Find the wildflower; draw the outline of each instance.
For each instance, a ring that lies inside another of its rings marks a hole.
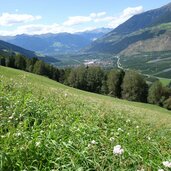
[[[129,136],[130,134],[128,131],[127,135]]]
[[[118,131],[123,132],[123,129],[119,128],[118,127]]]
[[[36,147],[40,146],[40,142],[36,142]]]
[[[167,161],[164,161],[163,164],[165,167],[171,168],[171,162]]]
[[[41,129],[40,134],[44,133],[43,129],[42,131]]]
[[[88,148],[92,147],[91,146],[91,144],[88,144]]]
[[[118,155],[122,155],[120,154],[124,153],[124,149],[121,148],[121,145],[116,145],[113,150],[113,154]]]
[[[136,126],[137,129],[139,129],[139,126]]]
[[[162,169],[158,169],[158,171],[165,171]]]
[[[22,133],[18,132],[14,135],[18,137],[22,135],[20,134]]]
[[[69,140],[68,143],[70,144],[74,143],[73,142]]]
[[[128,119],[127,118],[126,123],[129,123],[130,121],[130,119]]]
[[[116,139],[113,137],[111,137],[110,140],[112,142]]]
[[[67,97],[68,95],[69,94],[65,93],[64,96]]]
[[[97,143],[94,139],[93,141],[92,139],[91,144],[96,145]]]
[[[142,167],[140,170],[136,170],[139,171],[145,171]]]
[[[151,138],[149,137],[146,138],[149,140],[151,140]]]
[[[13,119],[13,115],[9,117],[10,120]]]

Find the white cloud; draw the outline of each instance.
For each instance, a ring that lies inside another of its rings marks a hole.
[[[134,15],[138,14],[143,12],[143,7],[141,6],[137,6],[139,7],[129,7],[123,10],[121,14],[118,16],[107,16],[107,14],[106,12],[92,13],[88,16],[77,16],[69,17],[69,19],[62,24],[65,26],[72,26],[81,24],[91,22],[96,22],[94,23],[101,22],[108,22],[107,26],[112,28],[116,28],[116,27],[130,18]]]
[[[47,24],[31,24],[29,25],[25,25],[17,27],[16,29],[11,31],[12,30],[8,31],[0,30],[0,35],[4,36],[9,35],[13,36],[15,35],[22,34],[26,34],[30,35],[39,34],[37,35],[41,34],[52,33],[69,32],[75,32],[75,30],[73,28],[69,27],[65,27],[61,25],[57,24],[45,25]]]
[[[141,6],[137,6],[139,7],[129,7],[123,10],[119,16],[111,16],[106,14],[108,13],[104,12],[92,13],[86,16],[74,16],[70,17],[65,21],[61,24],[53,23],[55,24],[27,24],[25,23],[30,22],[36,20],[41,19],[41,16],[34,16],[26,14],[15,14],[3,13],[0,17],[0,26],[10,26],[18,23],[23,24],[22,26],[14,27],[12,31],[8,29],[8,31],[3,29],[0,30],[0,35],[8,35],[27,34],[31,35],[36,34],[57,33],[63,32],[67,32],[71,33],[89,30],[92,30],[101,27],[105,27],[116,28],[116,27],[124,22],[134,15],[143,12],[143,7]]]
[[[144,11],[142,6],[137,6],[139,7],[129,7],[124,10],[123,11],[121,15],[117,17],[113,17],[113,20],[112,18],[110,23],[109,21],[108,27],[115,28],[121,24],[126,21],[133,16],[137,14],[139,14],[143,12]]]
[[[92,13],[89,15],[91,18],[95,18],[104,16],[108,13],[104,12],[101,12],[97,13]]]
[[[72,16],[74,17],[69,17],[69,19],[62,24],[66,26],[71,26],[80,24],[92,21],[91,17],[87,16]]]
[[[85,23],[93,21],[95,21],[95,20],[100,18],[101,17],[105,16],[106,14],[106,12],[100,12],[98,13],[92,13],[88,16],[73,16],[68,18],[68,20],[63,23],[63,25],[68,26],[72,26]]]
[[[141,13],[144,11],[142,6],[137,6],[139,7],[130,7],[126,8],[123,12],[123,16],[128,17]]]
[[[0,26],[12,26],[12,25],[25,23],[36,20],[41,19],[41,16],[34,16],[27,14],[14,14],[6,13],[2,13],[2,15],[0,15]]]

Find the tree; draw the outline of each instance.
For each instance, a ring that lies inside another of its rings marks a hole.
[[[72,87],[78,88],[84,90],[86,90],[86,84],[87,86],[86,78],[87,70],[84,66],[80,66],[80,67],[72,69],[68,77],[68,84]]]
[[[171,81],[168,85],[169,88],[171,88]]]
[[[122,88],[123,89],[122,92],[122,98],[132,101],[145,102],[147,101],[148,87],[148,86],[145,81],[143,77],[141,75],[134,71],[127,71],[125,74],[123,81]]]
[[[15,68],[15,59],[13,55],[11,56],[6,57],[5,62],[5,66]]]
[[[103,79],[101,89],[100,93],[106,95],[107,95],[109,91],[108,88],[107,82],[108,81],[104,80]]]
[[[165,108],[169,110],[171,110],[171,97],[168,98],[168,99],[164,101],[163,106]]]
[[[60,73],[60,71],[56,68],[52,66],[50,68],[51,77],[50,78],[54,80],[59,81]]]
[[[0,56],[0,65],[5,66],[5,58],[6,57]]]
[[[102,83],[104,79],[104,74],[101,68],[99,67],[93,66],[91,66],[87,68],[87,73],[86,78],[87,86],[86,90],[91,92],[100,93],[102,85]]]
[[[46,75],[46,70],[45,63],[43,61],[39,60],[37,61],[36,61],[35,65],[34,63],[33,73],[40,75]]]
[[[157,81],[153,83],[149,89],[148,96],[148,102],[152,104],[156,104],[161,106],[162,104],[163,87],[161,83],[162,82]]]
[[[27,69],[26,68],[26,60],[22,55],[18,54],[15,56],[15,68],[23,70]]]
[[[109,94],[110,95],[114,97],[116,97],[120,98],[121,96],[121,89],[122,91],[121,87],[123,80],[124,75],[124,71],[123,70],[119,70],[113,69],[113,71],[112,69],[108,75],[107,82]]]

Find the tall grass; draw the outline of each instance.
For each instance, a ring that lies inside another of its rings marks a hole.
[[[143,169],[149,171],[162,169],[169,171],[169,169],[163,165],[162,161],[171,161],[171,130],[169,126],[164,127],[153,124],[144,121],[134,115],[130,116],[129,112],[123,106],[122,101],[108,105],[101,103],[101,99],[97,99],[93,96],[89,98],[83,94],[81,95],[77,94],[76,91],[69,91],[62,87],[58,87],[56,83],[56,88],[51,86],[50,83],[45,86],[39,85],[35,78],[34,81],[21,74],[19,79],[14,79],[4,76],[0,76],[0,166],[0,170],[4,171],[23,170],[39,170],[43,171],[56,170],[82,171],[86,170],[113,171],[135,171]],[[120,144],[123,150],[122,154],[113,153],[113,148]],[[139,113],[137,106],[133,112]],[[118,109],[118,105],[120,105],[121,110]],[[1,71],[1,75],[4,75]]]

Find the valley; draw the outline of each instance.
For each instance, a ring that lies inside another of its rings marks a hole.
[[[105,0],[83,1],[78,0],[72,1],[37,1],[31,0],[26,4],[21,0],[15,0],[11,5],[8,1],[1,2],[0,17],[0,171],[170,171],[171,167],[171,3],[160,0],[154,2],[146,0],[142,1],[109,1],[107,4]]]

